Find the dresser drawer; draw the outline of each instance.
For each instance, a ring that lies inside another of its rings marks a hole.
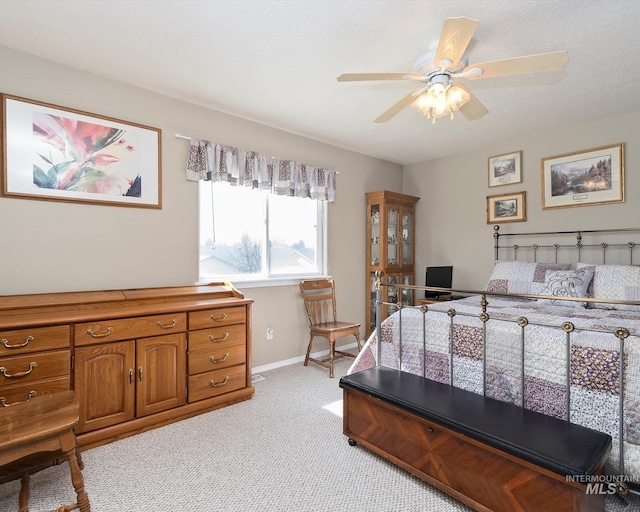
[[[35,381],[31,383],[23,383],[4,386],[0,388],[0,408],[12,405],[17,402],[26,401],[31,396],[35,396],[46,393],[53,393],[70,389],[70,377],[68,376],[57,377]]]
[[[246,387],[246,370],[245,365],[240,365],[229,368],[213,371],[188,377],[188,403],[216,396]]]
[[[245,323],[246,309],[240,305],[233,307],[221,308],[202,311],[189,312],[189,329],[191,330],[230,325],[234,324]]]
[[[188,345],[190,351],[194,351],[215,348],[220,348],[232,345],[246,343],[246,330],[244,324],[230,326],[189,332]]]
[[[70,371],[70,350],[59,350],[49,352],[0,358],[0,387],[10,384],[16,384],[26,382],[31,382],[42,379],[52,377],[69,375]]]
[[[74,325],[75,342],[76,346],[88,345],[103,342],[107,342],[139,338],[178,332],[184,332],[186,328],[186,314],[181,312],[176,314],[169,314],[111,320],[78,324]]]
[[[218,348],[212,347],[210,349],[197,351],[188,353],[188,374],[192,375],[246,363],[246,346],[243,344]]]
[[[70,344],[70,327],[67,325],[47,327],[24,329],[0,332],[0,357],[64,348],[69,348]]]

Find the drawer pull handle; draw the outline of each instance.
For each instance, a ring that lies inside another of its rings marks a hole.
[[[160,328],[165,329],[170,329],[176,326],[177,324],[177,320],[175,319],[174,318],[171,324],[172,325],[164,325],[161,321],[157,321],[157,324]]]
[[[18,378],[26,376],[30,374],[37,365],[37,363],[32,361],[29,365],[29,370],[26,371],[13,374],[8,374],[6,368],[4,367],[0,367],[0,372],[7,378]]]
[[[211,362],[215,364],[220,363],[221,363],[226,361],[230,353],[226,352],[223,357],[222,359],[217,359],[219,360],[214,359],[212,355],[209,356],[210,363]]]
[[[229,336],[229,332],[225,332],[223,337],[221,338],[216,338],[212,335],[209,335],[210,342],[217,343],[223,342],[227,340]]]
[[[102,334],[98,334],[94,333],[92,329],[87,329],[87,334],[95,338],[101,338],[109,336],[113,331],[112,327],[108,327],[106,333]]]
[[[0,404],[4,407],[8,407],[12,405],[6,402],[6,398],[4,397],[0,397]],[[32,390],[28,394],[26,401],[28,401],[33,397],[37,396],[37,392]]]
[[[225,313],[224,312],[222,316],[217,318],[213,315],[210,315],[210,317],[213,321],[220,322],[226,320],[228,315]]]
[[[214,383],[213,380],[210,380],[209,383],[212,387],[218,387],[223,386],[228,382],[229,378],[229,376],[226,376],[224,380],[222,382],[218,383]]]
[[[33,341],[34,338],[32,336],[28,336],[22,344],[11,345],[8,340],[2,338],[2,342],[6,348],[12,349],[13,348],[18,348],[25,347],[29,342]]]

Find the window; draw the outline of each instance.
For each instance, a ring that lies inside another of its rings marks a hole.
[[[201,281],[221,280],[240,281],[273,281],[317,276],[324,273],[325,202],[310,199],[276,195],[240,186],[231,186],[227,183],[200,181],[199,186],[199,219],[200,223],[199,274]]]

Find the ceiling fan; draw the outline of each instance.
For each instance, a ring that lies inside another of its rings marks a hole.
[[[397,73],[360,73],[342,74],[336,79],[340,82],[354,81],[407,80],[420,82],[420,87],[407,95],[373,121],[377,123],[387,122],[405,108],[411,105],[434,122],[436,118],[449,115],[453,118],[453,111],[460,111],[469,121],[478,119],[489,113],[486,108],[465,86],[453,81],[462,78],[473,80],[519,74],[558,71],[562,69],[568,61],[568,52],[562,51],[504,59],[469,65],[465,52],[480,21],[464,17],[446,18],[442,32],[436,48],[422,56],[416,61],[413,72]]]

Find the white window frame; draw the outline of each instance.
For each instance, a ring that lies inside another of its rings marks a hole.
[[[264,234],[266,242],[263,246],[262,253],[262,266],[264,273],[259,276],[244,276],[240,275],[226,276],[204,276],[200,274],[200,234],[198,238],[198,272],[199,276],[198,285],[223,280],[232,282],[234,286],[246,288],[297,285],[302,279],[313,279],[328,277],[327,218],[327,201],[308,199],[303,200],[315,201],[317,205],[316,255],[319,269],[318,273],[300,273],[269,275],[269,216],[269,193],[265,202]],[[204,213],[202,205],[199,199],[198,204],[198,218],[199,224]],[[215,183],[200,181],[198,187],[208,187],[215,186]]]

